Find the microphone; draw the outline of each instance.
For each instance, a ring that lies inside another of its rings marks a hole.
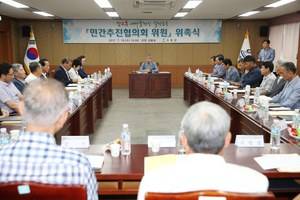
[[[262,50],[260,50],[252,57],[254,57]]]

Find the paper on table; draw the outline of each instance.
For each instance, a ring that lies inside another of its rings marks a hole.
[[[144,160],[144,172],[145,174],[150,171],[157,168],[168,164],[172,164],[177,162],[176,157],[174,154],[170,154],[166,155],[154,156],[149,157],[145,157]]]
[[[237,90],[237,93],[245,93],[245,90]],[[235,92],[233,90],[229,90],[229,92]]]
[[[161,73],[171,73],[169,72],[158,72]]]
[[[92,155],[86,155],[87,159],[88,158],[91,165],[94,171],[100,171],[102,167],[104,160],[104,156]]]
[[[64,88],[68,91],[76,91],[77,89],[77,87],[66,87]]]
[[[275,107],[273,108],[269,108],[269,109],[274,111],[278,111],[291,110],[290,108],[286,107],[276,107],[278,108]]]
[[[269,169],[273,169],[278,168],[276,169],[280,172],[300,172],[300,156],[297,154],[266,154],[261,157],[258,157],[254,158],[257,163],[265,170]]]
[[[77,83],[71,83],[70,85],[69,83],[67,87],[73,87],[77,86]]]
[[[250,101],[252,99],[254,99],[254,95],[250,95],[249,97]],[[245,98],[245,96],[242,96],[242,98]]]
[[[273,116],[282,115],[294,115],[295,112],[293,111],[269,111],[269,115]]]

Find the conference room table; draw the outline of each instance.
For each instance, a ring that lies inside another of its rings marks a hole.
[[[99,185],[98,192],[100,199],[104,199],[108,198],[119,199],[125,198],[125,196],[130,196],[135,199],[138,192],[139,184],[144,174],[144,158],[148,156],[155,156],[169,154],[179,154],[177,147],[170,147],[160,148],[160,152],[153,153],[151,148],[148,148],[148,145],[144,144],[133,144],[131,147],[131,154],[125,156],[120,154],[120,157],[112,157],[110,151],[104,148],[105,145],[92,145],[87,149],[76,149],[85,154],[91,154],[95,155],[103,153],[104,157],[104,164],[101,172],[95,172]],[[264,147],[256,148],[237,148],[234,144],[230,144],[225,150],[223,156],[228,163],[236,164],[254,169],[268,177],[270,183],[269,190],[275,193],[276,196],[281,197],[289,197],[297,195],[300,191],[300,185],[294,179],[300,179],[300,173],[283,173],[279,172],[275,169],[269,170],[263,170],[256,162],[253,158],[255,157],[259,157],[263,154],[275,153],[270,150],[270,144],[266,143]],[[291,144],[287,143],[288,144],[281,144],[280,149],[280,154],[288,154],[295,153],[299,154],[300,150]]]
[[[151,73],[149,73],[129,72],[129,98],[171,98],[171,73],[167,72]]]
[[[221,106],[228,113],[231,118],[231,125],[230,130],[232,134],[232,138],[231,142],[234,143],[235,141],[236,135],[263,135],[265,144],[270,142],[270,133],[271,127],[274,119],[280,119],[276,117],[269,116],[269,120],[265,122],[261,119],[255,118],[255,113],[247,113],[241,108],[236,106],[237,102],[244,96],[244,93],[238,93],[236,98],[234,98],[231,100],[226,100],[222,97],[209,90],[204,86],[188,76],[184,75],[184,97],[183,99],[188,101],[192,105],[195,103],[202,101],[207,101],[215,103]],[[281,130],[281,143],[290,143],[294,145],[298,148],[300,147],[300,139],[297,139],[289,135],[287,129]],[[248,103],[253,104],[252,99]],[[216,84],[216,89],[218,86]]]

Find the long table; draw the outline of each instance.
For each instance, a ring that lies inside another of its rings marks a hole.
[[[215,103],[219,105],[226,110],[231,118],[231,126],[230,130],[232,134],[232,138],[231,142],[234,143],[235,141],[236,135],[263,135],[265,143],[270,143],[270,131],[272,123],[275,118],[270,116],[269,115],[269,120],[265,123],[260,119],[254,118],[254,114],[245,113],[241,108],[236,107],[236,104],[239,99],[241,99],[244,94],[238,94],[236,98],[231,101],[225,100],[224,97],[221,97],[215,94],[202,85],[190,78],[184,75],[184,100],[190,101],[190,105],[202,101],[207,101]],[[300,148],[300,141],[294,138],[289,135],[287,129],[281,131],[281,142],[286,143],[291,143],[296,146]],[[251,105],[253,102],[251,99],[250,101]]]
[[[62,129],[58,131],[55,135],[56,143],[60,145],[61,143],[61,136],[87,135],[94,132],[94,125],[97,119],[102,118],[102,110],[108,107],[108,101],[112,101],[112,76],[105,81],[82,102],[82,104],[77,107],[68,117]],[[19,125],[13,125],[5,126],[8,131],[17,129],[18,130],[22,130],[21,124]]]
[[[101,199],[107,195],[113,195],[114,198],[124,198],[124,195],[137,195],[139,184],[144,174],[144,157],[179,153],[177,148],[160,148],[159,152],[155,153],[145,144],[140,145],[132,145],[131,150],[131,154],[127,156],[120,155],[118,158],[112,157],[110,151],[104,149],[104,145],[91,145],[89,149],[81,149],[77,151],[87,154],[98,154],[103,153],[105,158],[102,172],[96,172],[96,176],[99,186],[98,192]],[[238,164],[239,165],[249,167],[267,176],[270,182],[269,192],[270,191],[274,192],[277,196],[294,196],[300,192],[300,186],[296,187],[289,187],[283,188],[276,186],[278,183],[278,179],[287,183],[296,183],[294,179],[300,179],[300,173],[280,173],[276,170],[264,170],[257,164],[253,158],[261,156],[263,154],[270,154],[270,145],[266,143],[264,148],[236,148],[234,144],[230,144],[225,150],[223,156],[228,163]],[[291,144],[282,144],[280,150],[280,154],[296,153],[300,154],[300,150]]]
[[[171,98],[171,73],[142,73],[130,72],[129,75],[129,98]]]

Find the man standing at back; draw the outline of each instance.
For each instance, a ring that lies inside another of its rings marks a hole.
[[[19,104],[19,108],[21,116],[26,119],[27,131],[21,133],[17,142],[2,147],[0,154],[0,182],[23,181],[30,181],[49,184],[72,185],[85,185],[87,190],[87,199],[92,200],[98,199],[98,192],[97,194],[98,185],[93,171],[87,157],[80,153],[72,149],[65,148],[57,145],[54,136],[56,132],[62,128],[68,116],[67,108],[68,106],[68,95],[63,85],[59,82],[53,79],[46,80],[44,79],[38,79],[28,84],[24,89],[24,100]]]
[[[60,81],[61,82],[66,86],[71,83],[77,83],[78,81],[78,79],[71,79],[71,78],[68,71],[71,69],[72,65],[72,60],[69,58],[64,58],[61,63],[62,63],[56,70],[54,74],[54,78]]]
[[[225,148],[229,145],[231,140],[230,125],[231,118],[224,109],[218,105],[205,101],[193,105],[188,110],[184,116],[182,121],[184,129],[181,140],[186,151],[187,155],[184,161],[174,164],[166,165],[155,169],[144,175],[139,188],[138,196],[138,200],[144,200],[145,192],[152,192],[173,193],[203,190],[220,190],[229,192],[252,193],[258,193],[267,192],[268,186],[268,179],[262,174],[252,169],[232,164],[226,163],[222,155]]]
[[[146,60],[147,61],[143,62],[141,66],[139,71],[142,72],[150,72],[150,71],[154,73],[158,73],[159,70],[155,62],[152,62],[152,56],[149,54],[145,56]]]
[[[273,62],[273,61],[275,57],[275,50],[269,47],[270,45],[270,40],[266,39],[262,41],[263,45],[263,49],[260,52],[258,59],[258,61],[268,61]]]
[[[261,73],[260,67],[256,65],[256,63],[255,58],[252,56],[246,56],[244,59],[245,68],[248,70],[247,74],[244,75],[244,79],[241,85],[240,86],[241,89],[243,89],[247,86],[245,85],[250,85],[250,88],[254,88],[259,87],[263,77]]]

